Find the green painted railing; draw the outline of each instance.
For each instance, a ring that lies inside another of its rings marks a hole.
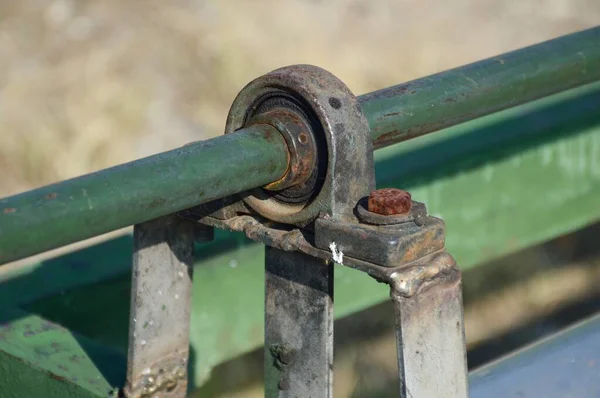
[[[397,186],[411,191],[416,199],[427,203],[431,213],[442,216],[448,225],[447,246],[464,269],[600,220],[600,83],[589,84],[600,79],[600,28],[595,28],[477,63],[362,96],[359,100],[369,121],[375,146],[379,148],[451,126],[439,132],[376,152],[378,186]],[[0,262],[6,262],[192,206],[208,200],[264,184],[278,178],[286,170],[283,143],[264,130],[256,129],[210,140],[16,196],[0,200]],[[75,396],[101,396],[122,382],[102,364],[110,361],[114,370],[124,364],[129,304],[131,241],[127,236],[51,260],[2,271],[0,295],[4,328],[0,330],[0,367],[15,369],[9,378],[30,376],[32,397],[43,379],[54,396],[64,396],[67,384]],[[262,344],[263,306],[263,264],[261,247],[236,234],[219,233],[215,242],[202,248],[203,266],[196,269],[192,323],[192,376],[196,386],[205,381],[212,367]],[[336,316],[343,316],[385,300],[389,291],[363,275],[343,267],[336,269]],[[89,365],[74,372],[55,353],[57,343]],[[577,86],[581,87],[463,124],[459,123]],[[11,341],[26,334],[36,338],[34,350],[26,338],[19,339],[18,350]],[[100,344],[111,348],[104,351],[92,348]]]
[[[188,146],[0,200],[0,263],[12,261],[70,243],[178,211],[218,198],[270,183],[283,175],[287,168],[285,141],[271,127],[260,126]],[[379,148],[419,136],[506,108],[600,79],[600,28],[594,28],[493,58],[365,95],[358,99],[369,122],[375,148]]]

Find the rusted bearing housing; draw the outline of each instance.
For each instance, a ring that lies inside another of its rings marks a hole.
[[[253,116],[245,126],[254,125],[267,124],[276,128],[284,137],[288,146],[289,158],[289,165],[286,174],[279,180],[271,183],[263,188],[272,191],[281,191],[289,188],[296,187],[287,191],[288,197],[283,197],[283,200],[294,198],[297,202],[305,199],[301,194],[292,194],[300,192],[306,186],[317,161],[317,148],[314,136],[310,131],[310,127],[304,120],[302,115],[291,109],[275,109]]]
[[[359,198],[369,193],[370,185],[373,180],[372,148],[366,120],[355,97],[343,82],[327,71],[311,65],[295,65],[278,69],[254,80],[241,90],[233,103],[228,116],[225,133],[231,133],[249,125],[268,124],[277,128],[285,137],[290,153],[290,165],[286,174],[281,179],[262,188],[251,190],[243,195],[245,202],[256,212],[266,218],[278,222],[303,226],[315,219],[322,213],[336,217],[349,210],[349,215]],[[339,182],[334,184],[333,174]],[[346,200],[353,205],[348,206]]]

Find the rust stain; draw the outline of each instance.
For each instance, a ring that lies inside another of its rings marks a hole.
[[[48,194],[47,194],[43,197],[47,200],[51,200],[56,198],[57,197],[57,193],[53,192]]]
[[[264,137],[268,142],[274,141],[274,131],[276,131],[275,128],[265,128],[261,131],[263,131]],[[268,126],[271,127],[273,126]]]
[[[410,193],[396,188],[387,188],[374,191],[369,195],[368,204],[368,210],[371,212],[383,215],[392,215],[405,214],[410,210],[412,205]]]
[[[6,214],[10,214],[15,212],[18,210],[15,208],[5,208],[4,210],[3,208],[3,213]]]
[[[65,377],[57,375],[53,373],[49,373],[49,376],[53,379],[60,381],[65,381],[66,379]]]

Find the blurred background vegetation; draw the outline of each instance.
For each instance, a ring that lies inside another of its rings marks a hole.
[[[5,196],[221,134],[229,105],[242,86],[257,76],[286,64],[311,63],[332,71],[358,95],[592,26],[600,20],[599,0],[376,0],[257,0],[253,1],[213,0],[0,0],[0,196]],[[493,357],[495,339],[502,337],[503,351],[539,336],[569,317],[574,304],[580,313],[591,310],[589,298],[599,294],[600,270],[597,252],[587,250],[597,242],[597,226],[577,234],[568,236],[507,258],[465,275],[466,318],[472,365]],[[336,341],[336,396],[388,396],[395,388],[395,355],[389,304],[346,318]],[[258,351],[221,366],[199,396],[261,396],[261,359]],[[512,340],[505,333],[527,326],[526,330]],[[484,296],[490,285],[481,281],[493,281],[495,294]]]
[[[340,77],[358,95],[595,25],[600,18],[600,2],[593,0],[419,0],[288,0],[284,1],[258,0],[243,2],[231,0],[0,0],[0,172],[0,196],[4,196],[179,146],[187,142],[222,134],[226,114],[235,95],[249,80],[278,67],[299,62],[322,66]]]

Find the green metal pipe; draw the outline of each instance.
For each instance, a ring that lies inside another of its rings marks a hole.
[[[285,142],[272,127],[262,126],[247,129],[119,166],[0,200],[0,264],[26,257],[47,250],[171,213],[211,200],[267,184],[280,178],[287,170],[287,154]],[[551,94],[600,79],[600,26],[455,69],[361,96],[359,100],[369,122],[375,149],[425,134]]]
[[[358,98],[362,108],[368,119],[375,148],[381,148],[504,109],[600,79],[600,26],[579,32],[440,73],[364,95]]]
[[[257,126],[209,140],[198,142],[176,149],[80,177],[47,186],[0,200],[0,264],[15,260],[114,230],[192,207],[198,204],[267,184],[280,178],[287,171],[288,155],[284,138],[275,128],[269,126]]]

